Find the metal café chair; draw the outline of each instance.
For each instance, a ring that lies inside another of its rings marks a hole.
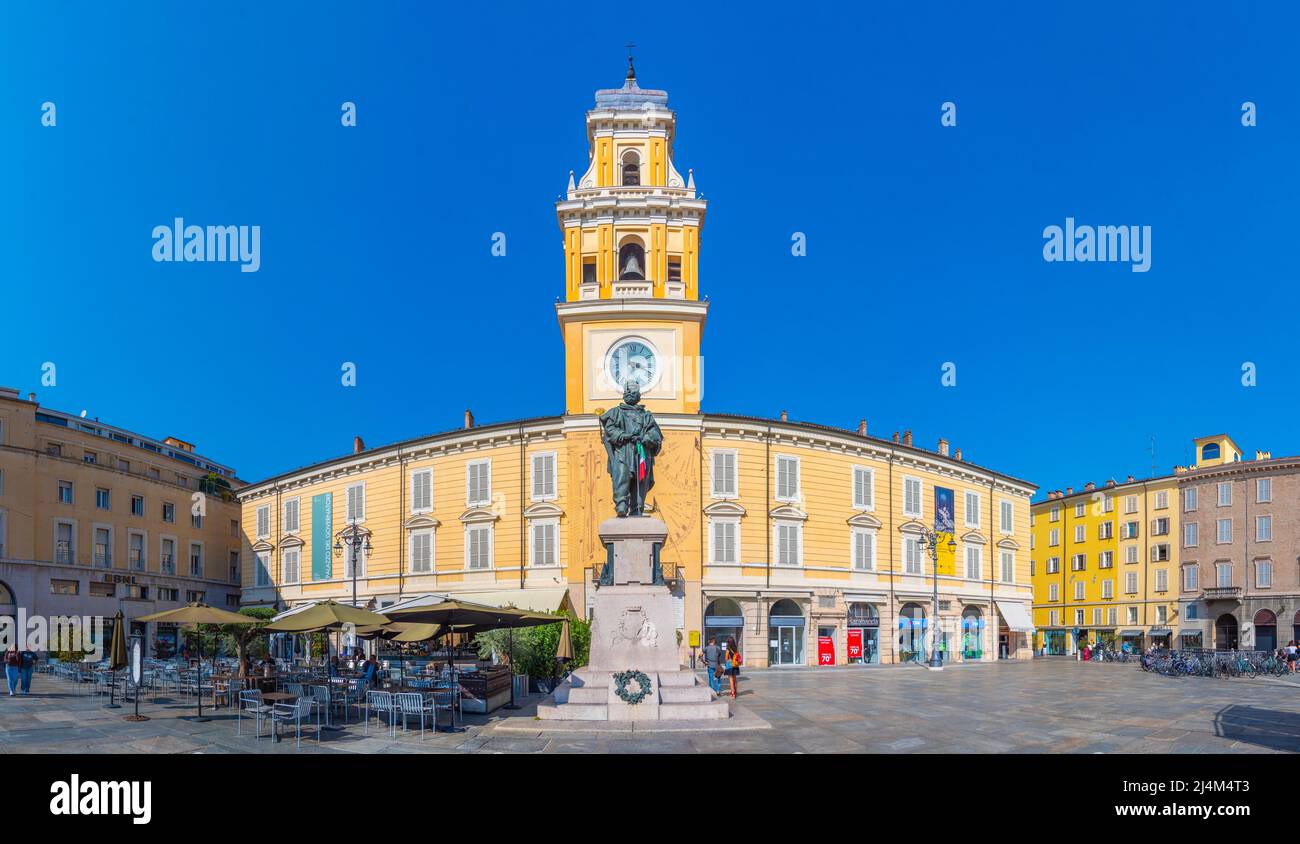
[[[305,720],[309,725],[313,711],[316,710],[316,736],[319,744],[321,737],[321,729],[319,713],[310,698],[301,698],[293,704],[276,704],[270,713],[273,735],[277,725],[286,725],[293,722],[296,732],[296,750],[301,748],[301,729]]]
[[[370,691],[366,694],[365,703],[365,711],[363,733],[367,735],[371,711],[378,715],[387,714],[389,718],[389,732],[390,738],[395,732],[395,726],[396,706],[393,693],[380,691]]]
[[[237,735],[242,735],[242,718],[249,714],[255,719],[255,741],[260,739],[260,723],[263,718],[268,718],[274,708],[265,704],[262,698],[261,689],[241,690],[238,695],[239,707],[237,713]]]
[[[407,692],[395,694],[398,712],[402,719],[404,732],[408,730],[407,719],[411,716],[416,716],[420,718],[420,727],[421,741],[424,737],[424,720],[426,716],[435,715],[435,729],[436,727],[436,712],[433,701],[427,698],[422,693]]]
[[[437,729],[437,711],[444,709],[448,711],[451,723],[451,730],[455,730],[457,726],[456,708],[459,696],[458,687],[454,689],[446,686],[438,686],[433,689],[431,696],[435,730]]]

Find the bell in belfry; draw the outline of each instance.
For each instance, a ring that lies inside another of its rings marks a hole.
[[[644,270],[642,266],[642,251],[640,247],[634,244],[630,244],[622,249],[622,264],[619,279],[636,280],[641,280],[645,278]]]

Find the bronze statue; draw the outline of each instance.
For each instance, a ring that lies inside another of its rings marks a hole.
[[[618,517],[643,515],[645,497],[654,485],[653,467],[655,458],[662,448],[662,434],[651,412],[640,405],[640,389],[635,380],[629,379],[624,388],[623,402],[600,416],[602,438],[608,457],[608,470],[612,480],[615,507]]]

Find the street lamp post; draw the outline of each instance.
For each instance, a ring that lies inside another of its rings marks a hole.
[[[368,532],[363,534],[354,520],[348,527],[341,531],[334,547],[335,552],[342,551],[344,543],[349,547],[351,558],[352,605],[357,607],[357,561],[358,553],[364,546],[364,550],[368,556],[373,550]]]
[[[920,541],[922,547],[930,552],[933,564],[932,623],[932,647],[928,667],[939,671],[942,667],[942,661],[939,655],[939,636],[938,567],[938,557],[940,546],[940,535],[932,530],[922,527]],[[948,550],[955,552],[956,546],[955,540],[950,537],[947,543]]]

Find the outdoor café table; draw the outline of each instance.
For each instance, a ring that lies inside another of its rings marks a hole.
[[[270,693],[265,693],[261,696],[263,701],[272,705],[291,702],[296,699],[296,696],[286,692],[272,692]],[[280,742],[280,737],[279,733],[274,732],[274,721],[273,724],[273,741]]]

